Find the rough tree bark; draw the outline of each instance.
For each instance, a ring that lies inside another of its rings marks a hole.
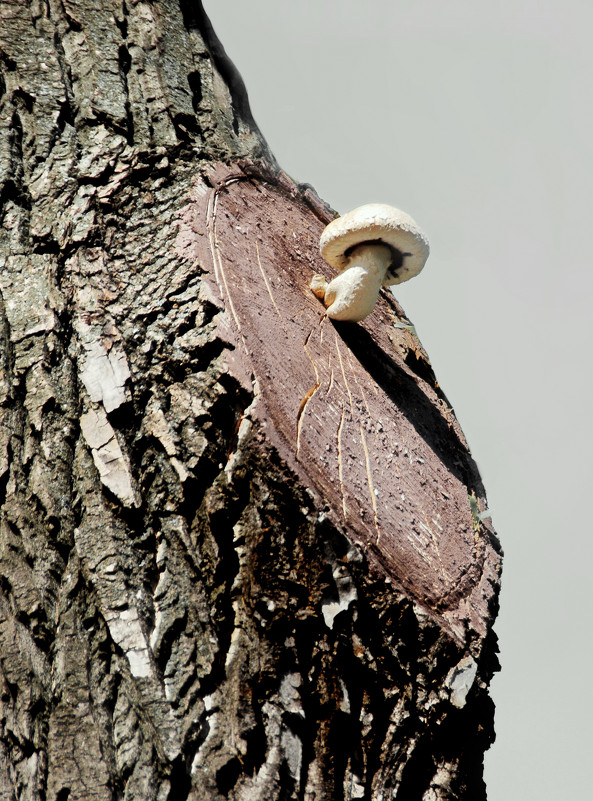
[[[365,323],[332,325],[307,286],[312,273],[326,270],[317,253],[318,234],[333,215],[309,187],[297,186],[278,169],[251,117],[242,83],[217,41],[199,3],[188,0],[4,0],[0,5],[0,320],[0,799],[87,799],[406,799],[483,799],[482,756],[494,737],[487,685],[497,664],[492,624],[496,609],[501,552],[487,520],[482,484],[458,425],[403,310],[386,293]]]

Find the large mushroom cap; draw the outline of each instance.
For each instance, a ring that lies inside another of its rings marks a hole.
[[[383,283],[387,286],[403,282],[413,277],[421,271],[429,255],[429,246],[427,238],[414,220],[406,213],[394,207],[383,204],[366,204],[347,213],[328,224],[320,237],[320,251],[323,258],[334,268],[341,272],[347,265],[351,252],[357,245],[376,242],[388,245],[394,253],[394,261]]]

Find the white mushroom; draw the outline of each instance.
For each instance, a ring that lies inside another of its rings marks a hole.
[[[396,208],[382,204],[367,204],[347,213],[331,222],[323,231],[320,241],[320,253],[328,263],[339,271],[339,275],[328,283],[318,273],[312,278],[311,289],[327,306],[327,314],[331,319],[356,322],[364,319],[374,308],[381,286],[389,286],[408,280],[421,271],[429,254],[429,246],[425,235],[410,216]]]

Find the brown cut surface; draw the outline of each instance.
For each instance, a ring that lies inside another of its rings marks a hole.
[[[365,552],[370,563],[439,620],[460,641],[473,632],[484,635],[491,613],[490,606],[497,580],[500,556],[491,530],[477,518],[476,509],[486,509],[480,477],[459,426],[434,377],[427,356],[403,312],[389,293],[383,293],[374,312],[362,324],[336,323],[325,316],[323,305],[308,288],[314,272],[333,274],[318,253],[319,235],[333,214],[287,179],[281,181],[261,174],[251,165],[239,170],[220,166],[210,174],[210,186],[200,183],[188,214],[196,257],[209,272],[213,297],[218,296],[235,348],[231,369],[253,378],[257,399],[250,413],[300,481],[312,489],[334,523],[341,527]],[[469,494],[478,501],[472,512]]]

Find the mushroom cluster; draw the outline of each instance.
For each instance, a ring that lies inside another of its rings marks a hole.
[[[429,247],[427,239],[415,221],[403,211],[384,204],[366,204],[334,220],[323,231],[320,241],[320,253],[328,263],[340,272],[329,284],[321,274],[314,274],[310,287],[315,295],[325,302],[328,317],[336,320],[357,322],[369,315],[375,306],[381,286],[390,286],[410,279],[421,271],[429,255]]]

